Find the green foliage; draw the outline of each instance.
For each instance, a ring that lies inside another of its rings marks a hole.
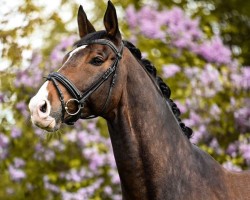
[[[43,81],[42,76],[47,74],[51,70],[61,65],[59,61],[54,64],[51,55],[55,48],[62,40],[76,33],[76,14],[79,5],[63,0],[57,8],[48,14],[44,13],[45,7],[32,0],[26,0],[15,11],[9,10],[1,21],[2,26],[7,25],[0,32],[2,67],[7,68],[0,71],[0,187],[0,199],[12,200],[61,199],[63,195],[77,195],[82,190],[85,196],[90,191],[86,199],[119,199],[120,190],[116,172],[106,124],[104,120],[92,121],[80,123],[74,128],[63,127],[63,130],[52,134],[48,134],[32,126],[30,120],[27,106],[30,99],[35,93]],[[235,121],[235,113],[244,107],[246,98],[250,98],[249,91],[238,88],[231,78],[231,74],[240,74],[238,66],[236,71],[232,71],[228,64],[218,64],[207,60],[186,48],[178,48],[171,45],[171,38],[166,38],[167,43],[159,39],[150,39],[141,33],[131,31],[124,13],[127,6],[133,4],[137,10],[148,4],[159,2],[158,12],[179,5],[194,18],[198,16],[200,20],[200,27],[205,36],[203,41],[209,41],[217,31],[221,34],[224,40],[235,52],[238,48],[240,53],[234,53],[232,59],[238,58],[239,63],[250,64],[248,55],[249,47],[249,2],[245,1],[240,3],[232,0],[225,2],[213,0],[191,1],[178,0],[170,1],[136,1],[132,0],[122,1],[114,0],[113,2],[118,9],[119,24],[125,39],[136,38],[137,45],[156,66],[160,74],[164,74],[165,65],[174,64],[180,67],[180,71],[173,76],[165,79],[172,90],[172,98],[181,105],[189,109],[183,113],[183,119],[192,119],[192,112],[199,115],[202,121],[192,126],[196,135],[201,126],[205,124],[207,133],[197,142],[201,148],[209,153],[221,163],[229,162],[234,166],[244,169],[249,168],[249,160],[242,149],[249,146],[249,130],[241,130]],[[221,84],[222,90],[217,91],[215,95],[209,97],[205,95],[208,89],[214,88],[214,82],[203,86],[200,77],[207,64],[211,65],[211,69],[218,71],[218,79],[215,81]],[[85,7],[91,14],[91,20],[98,30],[103,28],[102,20],[106,6],[106,1],[95,0],[91,2],[82,2],[93,6]],[[25,23],[15,24],[14,28],[8,28],[7,23],[13,20],[13,11],[18,15],[24,15]],[[199,71],[190,78],[185,74],[186,70],[197,66]],[[67,21],[62,17],[63,12],[75,13]],[[14,180],[11,172],[12,166],[19,177]],[[218,113],[210,112],[213,107],[221,109]],[[232,146],[237,149],[229,154],[227,150]],[[73,21],[75,28],[72,32],[69,27]],[[34,42],[42,39],[42,47]],[[194,101],[192,105],[188,104],[187,100]],[[60,49],[60,53],[64,54],[66,50]],[[26,163],[20,165],[20,158]],[[168,31],[166,26],[162,31]],[[100,161],[104,163],[93,165]],[[191,85],[194,80],[196,85]],[[68,7],[66,12],[64,6]]]

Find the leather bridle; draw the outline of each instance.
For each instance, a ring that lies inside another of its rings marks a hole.
[[[99,114],[97,115],[103,114],[109,102],[113,87],[114,87],[117,74],[116,70],[119,63],[122,57],[123,47],[123,42],[119,51],[116,46],[110,41],[106,39],[98,39],[96,40],[92,40],[87,42],[81,43],[81,45],[100,44],[109,46],[115,54],[116,58],[112,64],[97,81],[96,81],[86,90],[82,94],[72,82],[63,75],[58,72],[53,72],[49,74],[46,78],[47,80],[52,82],[56,89],[58,93],[61,104],[62,110],[62,122],[69,125],[73,125],[79,118],[86,119],[97,117],[96,115],[93,115],[85,117],[81,116],[81,111],[84,107],[84,104],[88,97],[94,92],[113,74],[107,98]],[[57,81],[61,83],[67,90],[71,94],[73,98],[70,99],[65,103],[63,94],[57,82]],[[75,113],[70,113],[68,110],[68,104],[71,102],[75,102],[78,108]],[[65,112],[71,117],[64,119]]]

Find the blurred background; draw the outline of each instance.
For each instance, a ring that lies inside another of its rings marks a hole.
[[[77,0],[73,1],[57,0],[50,1],[34,0],[18,0],[14,1],[0,0],[0,70],[0,199],[9,200],[58,200],[106,199],[117,200],[121,199],[120,192],[119,179],[105,122],[102,118],[78,122],[74,127],[65,126],[59,131],[49,134],[31,125],[27,106],[30,99],[38,90],[48,73],[59,68],[63,57],[78,38],[76,16],[80,3],[97,30],[103,29],[103,16],[106,8],[107,0]],[[226,168],[237,171],[249,169],[250,165],[250,60],[249,52],[250,44],[250,1],[240,0],[236,1],[204,0],[131,0],[122,1],[112,0],[117,10],[120,29],[125,40],[131,41],[143,52],[143,56],[151,60],[158,70],[158,74],[162,76],[172,90],[172,98],[178,105],[182,113],[182,120],[195,131],[191,141],[210,154]]]

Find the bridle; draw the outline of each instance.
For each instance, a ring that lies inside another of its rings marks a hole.
[[[53,72],[49,74],[46,78],[47,80],[52,82],[56,89],[58,93],[61,104],[62,110],[62,122],[69,125],[73,125],[79,118],[86,119],[90,119],[98,116],[94,115],[85,117],[81,116],[81,111],[84,107],[84,104],[89,96],[94,92],[113,74],[112,79],[110,83],[109,91],[105,102],[101,110],[99,115],[105,111],[111,96],[112,90],[115,84],[117,73],[116,69],[122,57],[123,47],[123,42],[119,51],[116,46],[110,41],[106,39],[97,39],[86,42],[80,44],[82,45],[99,44],[109,46],[112,50],[115,53],[116,57],[114,61],[110,67],[104,72],[102,76],[97,79],[89,88],[82,93],[77,88],[72,82],[63,75],[58,72]],[[65,104],[63,93],[59,87],[58,82],[60,82],[67,90],[71,94],[73,98],[69,99]],[[76,102],[78,110],[73,113],[69,112],[68,104]],[[66,119],[64,117],[65,111],[70,117]]]

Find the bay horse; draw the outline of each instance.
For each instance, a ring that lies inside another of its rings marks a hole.
[[[80,39],[75,45],[73,50],[64,57],[62,66],[59,70],[48,75],[47,80],[32,99],[29,104],[32,122],[39,127],[48,131],[55,131],[59,129],[62,123],[72,124],[79,119],[85,119],[102,116],[107,122],[116,162],[121,182],[123,200],[212,200],[216,199],[225,200],[242,200],[250,199],[250,172],[231,172],[225,169],[210,156],[188,141],[193,131],[184,125],[179,118],[180,112],[176,105],[170,98],[170,89],[156,74],[156,70],[148,60],[142,59],[140,51],[128,41],[123,41],[119,29],[115,7],[109,0],[104,19],[105,30],[96,31],[87,18],[81,5],[78,11],[78,24]]]

